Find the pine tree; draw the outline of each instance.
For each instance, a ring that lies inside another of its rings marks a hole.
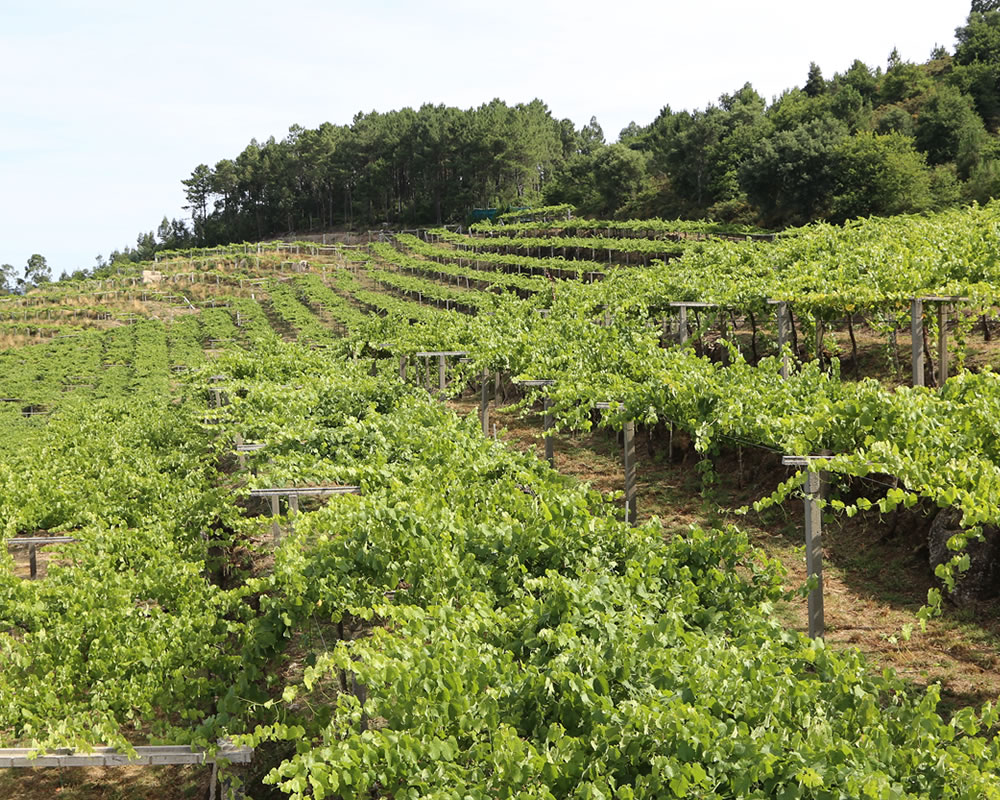
[[[1000,10],[1000,0],[972,0],[971,7],[971,13],[985,13]]]
[[[811,62],[806,83],[804,89],[805,93],[811,97],[815,97],[824,93],[826,89],[826,83],[822,75],[821,68],[815,62]]]

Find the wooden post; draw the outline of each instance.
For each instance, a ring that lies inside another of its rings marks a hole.
[[[948,360],[947,331],[947,327],[950,309],[949,304],[943,302],[939,302],[938,307],[938,377],[937,384],[939,387],[943,386],[948,376],[949,365]]]
[[[678,310],[678,340],[681,345],[685,344],[688,338],[687,306],[681,305]]]
[[[635,524],[637,513],[637,508],[635,452],[635,443],[634,439],[635,429],[634,421],[630,420],[624,423],[623,431],[624,435],[623,460],[624,466],[625,502],[626,523]]]
[[[246,465],[246,460],[245,453],[238,448],[245,443],[241,434],[237,433],[233,439],[237,449],[238,460],[240,469],[245,469]]]
[[[821,319],[816,319],[815,326],[815,353],[820,369],[823,367],[823,323]]]
[[[807,574],[810,578],[815,576],[817,582],[815,588],[811,589],[808,596],[808,626],[810,638],[822,637],[824,633],[823,581],[821,504],[822,494],[822,480],[819,472],[811,470],[806,473],[804,501],[805,509],[805,526]]]
[[[272,495],[271,499],[272,529],[273,542],[276,546],[279,543],[281,536],[279,521],[279,499],[278,495]]]
[[[914,297],[911,301],[911,346],[912,386],[924,386],[923,325],[923,299]]]
[[[33,580],[37,578],[37,551],[36,546],[33,544],[29,546],[29,567],[30,579]]]
[[[407,364],[407,356],[401,356],[399,360],[399,376],[400,380],[404,381],[406,380]]]
[[[553,426],[553,419],[550,410],[551,400],[545,396],[543,406],[544,410],[543,423],[543,431],[548,432]],[[545,456],[551,467],[554,466],[554,444],[552,436],[545,436]]]
[[[439,389],[442,393],[445,391],[446,385],[446,357],[443,355],[438,355],[438,367]]]
[[[790,321],[787,302],[780,300],[777,304],[778,345],[782,360],[781,371],[782,378],[787,379],[789,375],[789,358],[785,350],[789,342],[789,335]]]
[[[482,382],[481,393],[480,412],[483,434],[485,438],[489,435],[489,419],[488,396],[488,385],[489,373],[485,368],[482,373]]]

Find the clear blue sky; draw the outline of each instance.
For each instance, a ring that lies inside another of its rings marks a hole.
[[[749,81],[767,99],[805,81],[810,61],[817,61],[827,78],[857,59],[882,68],[894,46],[907,61],[924,62],[936,43],[953,50],[955,29],[967,19],[968,0],[841,0],[837,3],[784,0],[752,4],[730,0],[616,0],[474,2],[373,0],[348,3],[337,0],[173,0],[156,4],[139,0],[0,0],[0,259],[22,269],[32,252],[44,255],[55,273],[93,265],[96,256],[135,242],[138,233],[155,229],[162,217],[185,217],[181,182],[199,164],[236,156],[251,139],[282,138],[292,124],[348,123],[356,112],[443,103],[468,108],[498,97],[512,104],[541,98],[558,118],[569,117],[579,126],[596,115],[610,141],[630,120],[646,124],[668,103],[674,110],[702,108]]]

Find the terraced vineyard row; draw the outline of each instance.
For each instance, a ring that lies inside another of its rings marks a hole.
[[[683,244],[676,242],[666,243],[662,241],[643,239],[619,239],[607,237],[580,237],[550,236],[545,238],[492,235],[486,238],[474,238],[440,229],[430,232],[436,240],[446,242],[466,252],[518,254],[555,258],[557,249],[564,259],[586,257],[589,251],[590,260],[596,261],[598,253],[607,254],[607,263],[638,264],[647,265],[652,258],[668,259],[679,256],[683,250]]]

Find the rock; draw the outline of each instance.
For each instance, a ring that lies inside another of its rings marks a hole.
[[[1000,593],[1000,527],[989,525],[983,525],[984,541],[970,541],[967,550],[971,561],[969,570],[958,577],[955,590],[949,594],[951,600],[961,607],[997,597]],[[932,569],[950,560],[956,553],[947,547],[948,538],[962,531],[960,524],[961,513],[955,508],[945,508],[938,512],[931,525],[928,534],[929,562]]]

